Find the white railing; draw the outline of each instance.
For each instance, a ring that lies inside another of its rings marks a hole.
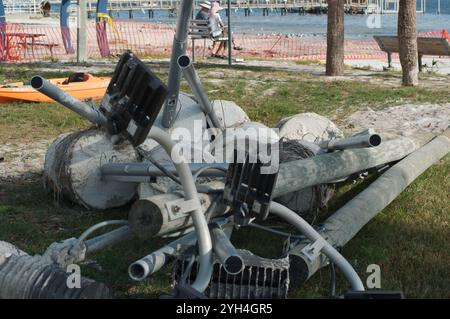
[[[5,11],[7,13],[34,13],[34,14],[39,12],[40,0],[3,0]]]

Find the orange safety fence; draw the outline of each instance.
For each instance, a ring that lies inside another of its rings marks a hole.
[[[87,31],[88,41],[87,49],[89,59],[100,59],[105,53],[109,55],[119,55],[125,50],[130,50],[140,57],[151,58],[160,58],[169,57],[175,32],[175,25],[151,22],[117,21],[112,24],[100,24],[90,21]],[[5,28],[0,29],[6,39],[5,45],[0,45],[0,61],[29,62],[51,60],[68,61],[76,59],[76,37],[77,31],[74,26],[63,31],[70,35],[73,50],[67,54],[67,43],[64,43],[59,25],[37,25],[8,23]],[[318,36],[284,36],[248,34],[235,32],[233,36],[236,45],[242,48],[242,50],[233,50],[233,57],[238,58],[297,60],[324,60],[326,56],[326,38]],[[387,56],[381,51],[373,38],[364,38],[362,39],[346,39],[345,44],[345,59],[383,59]],[[197,57],[201,57],[205,51],[207,56],[213,43],[210,39],[205,40],[195,40],[195,50]],[[447,38],[450,42],[450,36],[446,30],[437,30],[439,31],[420,32],[418,36],[437,37]],[[188,40],[188,54],[192,53],[192,41]],[[97,39],[97,28],[104,29],[105,33],[100,32]]]

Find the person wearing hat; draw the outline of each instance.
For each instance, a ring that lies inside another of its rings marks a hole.
[[[218,2],[212,2],[209,13],[209,17],[210,33],[212,38],[215,39],[222,37],[227,36],[228,30],[225,26],[218,11],[223,10],[223,9]],[[214,41],[212,51],[212,57],[222,58],[226,58],[225,53],[227,41]],[[231,41],[235,50],[241,50],[243,49],[235,44],[234,40]],[[219,42],[219,46],[215,53],[214,50],[215,46],[217,42]]]
[[[209,1],[205,1],[201,3],[200,4],[200,10],[197,14],[195,18],[197,20],[208,20],[209,18],[209,12],[211,8],[211,4]]]
[[[210,32],[212,39],[216,39],[224,35],[225,26],[220,16],[219,11],[223,9],[218,2],[213,2],[210,9],[209,14],[209,18]],[[212,49],[212,57],[225,58],[224,53],[225,53],[226,41],[214,41]],[[219,44],[217,50],[214,50],[218,42]]]

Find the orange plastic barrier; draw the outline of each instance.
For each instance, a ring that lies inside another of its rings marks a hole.
[[[137,55],[144,58],[169,58],[176,25],[151,22],[119,21],[99,26],[92,20],[88,26],[88,54],[90,59],[100,59],[101,55],[97,40],[96,27],[106,28],[106,36],[109,47],[109,51],[112,56],[120,55],[124,50],[131,50]],[[15,61],[30,62],[52,60],[66,61],[75,59],[77,55],[66,53],[59,26],[18,24],[12,24],[8,23],[6,27],[6,48],[0,48],[0,57],[2,61]],[[233,56],[237,58],[247,58],[293,60],[324,60],[326,56],[326,37],[290,37],[284,36],[235,33],[234,38],[236,45],[242,47],[242,51],[234,51]],[[365,39],[354,39],[345,41],[345,59],[385,59],[385,53],[380,50],[376,42],[371,38]],[[441,37],[450,39],[449,33],[445,30],[422,32],[418,36]],[[196,40],[195,45],[196,57],[201,57],[204,50],[204,40]],[[76,28],[72,27],[64,32],[70,32],[72,39],[76,39]],[[209,49],[212,45],[212,40],[206,40],[206,54],[209,55]],[[188,41],[188,53],[192,53],[192,42]],[[74,49],[76,53],[76,41],[72,41]]]

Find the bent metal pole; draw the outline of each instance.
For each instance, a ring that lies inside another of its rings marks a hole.
[[[196,235],[198,239],[199,253],[199,270],[196,278],[191,287],[202,293],[203,293],[209,284],[212,273],[212,242],[207,222],[202,210],[201,205],[195,183],[189,167],[182,156],[177,152],[172,152],[175,144],[171,139],[169,134],[156,126],[153,126],[149,133],[148,137],[158,142],[172,159],[176,167],[178,175],[182,185],[186,201],[194,201],[197,207],[191,213]]]
[[[321,251],[337,265],[351,285],[353,291],[363,291],[365,290],[362,282],[360,278],[349,262],[329,243],[306,221],[288,208],[276,202],[272,202],[270,206],[270,212],[287,221],[295,227],[313,243],[318,242],[322,243]]]

